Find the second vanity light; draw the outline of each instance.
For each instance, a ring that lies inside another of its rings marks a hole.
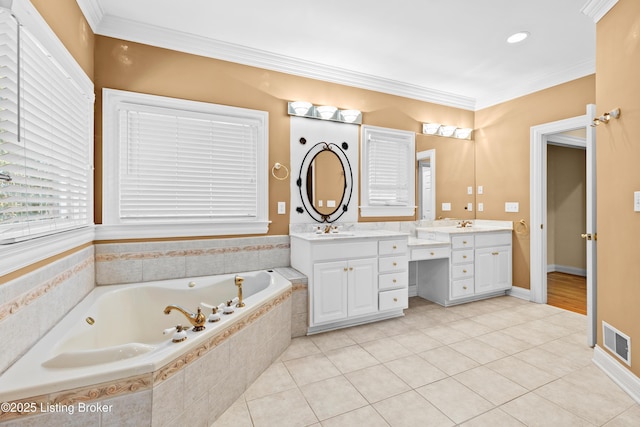
[[[288,102],[288,115],[310,118],[333,121],[352,124],[362,124],[362,113],[358,110],[349,109],[341,110],[334,106],[317,106],[305,101]]]
[[[472,128],[460,128],[455,126],[443,125],[439,123],[423,123],[423,134],[430,135],[434,135],[454,138],[471,140]]]

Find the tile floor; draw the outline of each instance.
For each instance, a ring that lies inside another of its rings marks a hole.
[[[454,307],[444,308],[419,298],[411,298],[405,317],[311,336],[294,339],[289,347],[212,426],[216,427],[331,426],[532,426],[640,426],[640,407],[591,362],[593,352],[586,344],[586,320],[584,316],[546,305],[535,304],[511,297],[501,297]]]

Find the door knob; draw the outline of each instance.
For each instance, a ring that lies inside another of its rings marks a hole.
[[[593,235],[590,233],[585,233],[581,234],[581,236],[583,239],[590,240],[597,240],[597,234],[593,234]]]

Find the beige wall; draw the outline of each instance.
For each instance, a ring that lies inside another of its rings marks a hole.
[[[640,127],[640,3],[636,0],[621,0],[597,23],[596,72],[596,97],[599,115],[619,106],[622,112],[621,118],[597,128],[597,163],[598,269],[597,273],[598,301],[597,317],[598,344],[602,346],[601,321],[605,321],[631,337],[632,348],[640,342],[640,270],[637,265],[640,252],[640,213],[633,212],[633,191],[640,191],[640,169],[637,164],[640,157],[640,146],[638,139]],[[640,375],[640,352],[632,351],[632,370],[635,375]]]
[[[548,238],[547,242],[548,264],[584,270],[586,269],[586,245],[580,234],[586,231],[586,151],[582,149],[549,145],[547,149],[547,218]]]
[[[591,75],[494,106],[476,112],[475,126],[476,170],[476,185],[484,186],[484,195],[477,195],[477,201],[484,203],[484,212],[476,212],[476,218],[517,221],[524,219],[531,228],[530,219],[530,127],[585,114],[586,105],[595,101],[595,76]],[[525,288],[530,288],[530,239],[528,233],[514,233],[513,248],[513,285]],[[519,202],[519,213],[504,213],[504,202]]]
[[[96,36],[95,53],[96,115],[96,222],[101,223],[102,170],[101,166],[102,134],[101,116],[102,88],[126,90],[268,111],[270,131],[269,165],[280,162],[295,170],[300,165],[289,165],[289,118],[287,114],[287,101],[304,100],[321,105],[326,104],[362,110],[364,124],[421,132],[422,122],[436,121],[466,127],[473,127],[473,112],[345,86],[290,75],[101,36]],[[289,200],[289,180],[279,181],[270,176],[269,189],[270,224],[269,234],[288,234],[288,215],[277,215],[277,200]],[[461,156],[446,155],[455,140],[431,141],[418,135],[418,149],[433,148],[433,144],[443,144],[437,152],[438,164],[451,165],[440,169],[441,173],[459,170],[454,166]],[[414,220],[416,216],[408,218],[360,218],[361,221],[396,220]],[[464,181],[472,181],[473,167],[467,167],[464,172],[470,176]],[[447,181],[442,179],[442,194],[448,192]],[[467,152],[472,144],[461,142]]]

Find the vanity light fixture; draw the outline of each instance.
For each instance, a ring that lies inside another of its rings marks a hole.
[[[471,139],[472,132],[472,128],[460,128],[456,126],[444,125],[437,123],[423,123],[423,134],[429,135],[433,135],[446,137],[450,137],[458,139]]]
[[[530,33],[526,31],[522,31],[513,34],[507,38],[507,43],[511,44],[515,44],[519,43],[523,41],[529,37]]]
[[[590,126],[594,127],[597,126],[601,124],[608,124],[611,119],[617,119],[619,118],[621,114],[621,108],[617,108],[613,110],[593,119],[593,124]]]
[[[329,120],[334,119],[335,114],[337,110],[337,108],[333,106],[319,106],[315,108],[321,119],[325,120]]]
[[[326,120],[352,124],[362,124],[362,114],[360,110],[349,109],[341,110],[333,106],[317,106],[305,101],[288,102],[288,114],[294,116]]]

